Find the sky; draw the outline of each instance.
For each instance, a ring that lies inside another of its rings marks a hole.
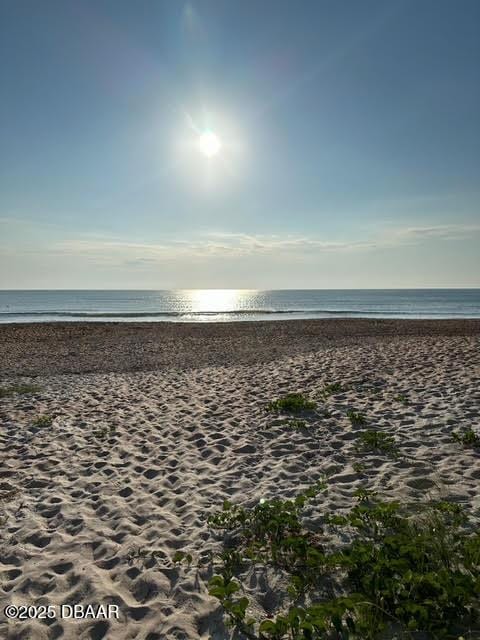
[[[480,2],[476,0],[261,0],[74,0],[0,0],[0,289],[66,288],[145,289],[194,288],[347,288],[480,287]],[[209,158],[202,144],[206,132],[218,142],[219,152]]]

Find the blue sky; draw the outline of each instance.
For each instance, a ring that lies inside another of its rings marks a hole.
[[[2,0],[0,14],[0,288],[137,288],[212,287],[285,288],[480,286],[480,79],[480,3],[476,0],[330,0],[195,1],[125,0]],[[222,142],[221,152],[210,160],[198,150],[198,137],[209,128]]]

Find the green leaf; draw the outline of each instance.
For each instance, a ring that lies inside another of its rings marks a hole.
[[[260,633],[266,633],[275,632],[276,630],[276,624],[271,620],[265,620],[261,622],[259,629]]]
[[[219,575],[215,575],[209,580],[208,585],[209,587],[218,586],[224,586],[224,580],[223,576]]]
[[[225,588],[225,592],[227,596],[231,595],[240,589],[240,585],[236,582],[232,580],[231,581],[227,583]]]
[[[223,600],[225,596],[225,589],[222,587],[212,587],[210,588],[209,589],[209,595],[216,597],[221,600]]]

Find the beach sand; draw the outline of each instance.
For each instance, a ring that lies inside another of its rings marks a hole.
[[[39,386],[38,392],[0,397],[0,497],[4,520],[0,533],[0,611],[8,604],[112,603],[119,606],[120,620],[7,621],[0,615],[0,637],[12,639],[98,639],[187,640],[229,638],[216,600],[208,595],[205,584],[212,573],[201,561],[221,546],[206,524],[206,516],[219,509],[225,499],[251,506],[262,498],[291,497],[328,474],[328,494],[321,494],[307,512],[310,519],[326,511],[339,513],[351,506],[353,493],[362,485],[377,491],[381,497],[411,502],[434,496],[459,501],[480,521],[480,456],[478,450],[465,448],[451,439],[452,431],[467,427],[480,428],[480,321],[420,321],[323,320],[208,325],[148,324],[0,325],[0,388],[27,382]],[[268,402],[288,392],[301,392],[320,403],[310,429],[289,430],[264,408]],[[351,408],[366,415],[369,425],[395,436],[403,456],[396,460],[374,452],[360,454],[355,451],[356,436],[366,427],[352,426],[346,414]],[[253,576],[246,584],[258,613],[275,599],[275,586]],[[177,549],[193,555],[191,568],[174,566],[170,560]],[[338,381],[346,389],[322,402],[322,388]],[[53,417],[51,426],[33,426],[40,414]],[[364,472],[354,472],[355,461],[365,464]]]

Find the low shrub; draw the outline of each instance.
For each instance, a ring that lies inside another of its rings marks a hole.
[[[360,413],[353,410],[349,410],[348,412],[347,410],[347,416],[350,420],[353,426],[363,425],[367,422],[365,417]]]
[[[12,385],[8,387],[0,387],[0,398],[5,397],[11,396],[17,394],[31,394],[40,392],[40,387],[30,384],[20,384],[18,385]]]
[[[36,427],[42,428],[51,426],[53,423],[54,418],[52,416],[48,415],[41,415],[39,416],[33,420],[32,424],[35,428]]]
[[[342,393],[344,390],[343,386],[339,383],[338,382],[334,383],[328,384],[322,389],[321,395],[325,398],[327,398],[338,393]]]
[[[315,402],[308,400],[302,393],[290,393],[276,400],[272,401],[267,405],[266,410],[272,412],[276,412],[299,413],[303,411],[310,411],[316,408]]]
[[[465,447],[469,448],[473,448],[480,447],[480,438],[475,432],[472,428],[468,428],[459,433],[455,432],[452,433],[452,438],[457,442],[461,443]]]
[[[357,492],[355,505],[344,515],[329,515],[323,519],[324,528],[344,529],[348,542],[337,548],[329,548],[317,523],[308,528],[303,521],[302,511],[308,500],[314,498],[325,486],[319,484],[293,500],[264,501],[249,509],[225,502],[222,510],[209,518],[210,527],[229,532],[224,553],[217,556],[216,573],[209,582],[209,593],[220,601],[231,625],[246,638],[261,640],[321,640],[326,638],[373,640],[395,632],[395,637],[436,639],[441,638],[457,638],[478,621],[480,582],[480,534],[472,531],[468,517],[457,504],[442,502],[416,505],[409,509],[396,502],[378,502],[375,492],[364,489]],[[274,616],[262,619],[249,615],[250,602],[242,586],[242,577],[248,573],[247,569],[259,562],[290,578],[286,605]]]
[[[374,430],[366,430],[359,435],[359,442],[356,448],[364,451],[368,450],[372,451],[381,452],[396,457],[398,454],[398,449],[394,437],[380,431]]]

